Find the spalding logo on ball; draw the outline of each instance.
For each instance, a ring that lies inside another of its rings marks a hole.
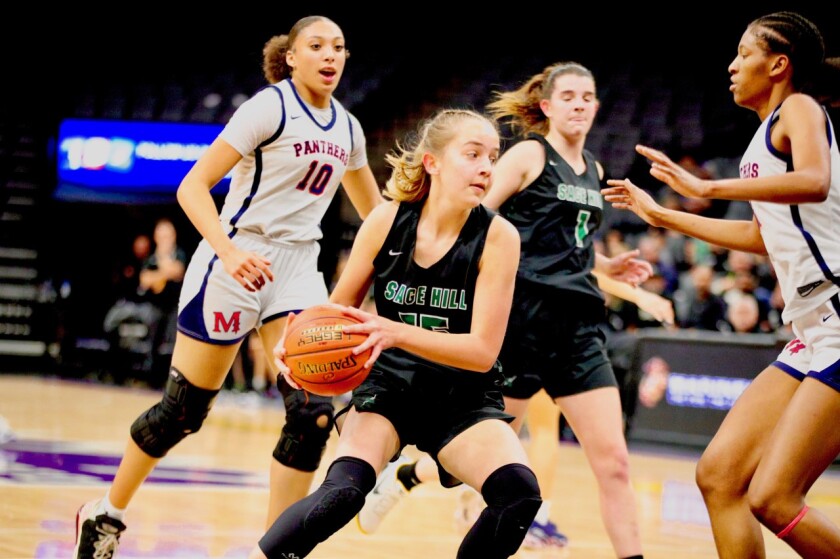
[[[285,361],[291,372],[291,376],[301,388],[314,394],[329,396],[334,396],[353,390],[366,378],[370,370],[363,367],[372,354],[372,348],[358,355],[353,355],[352,350],[366,339],[367,334],[351,334],[344,332],[344,326],[360,323],[355,318],[334,307],[327,305],[318,305],[306,309],[296,316],[288,327],[284,345],[286,352]]]

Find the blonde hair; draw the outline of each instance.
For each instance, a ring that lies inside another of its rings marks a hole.
[[[510,126],[516,131],[524,133],[535,132],[544,135],[548,133],[549,126],[547,118],[540,107],[541,100],[550,98],[554,90],[556,79],[561,76],[571,74],[590,78],[595,81],[594,76],[590,70],[577,62],[562,62],[548,66],[539,74],[533,76],[516,90],[507,92],[495,92],[492,100],[488,105],[488,111],[497,121],[508,117]]]
[[[263,75],[269,83],[276,83],[291,75],[291,69],[286,62],[286,54],[297,39],[298,35],[307,27],[319,21],[324,21],[336,24],[325,16],[307,16],[297,21],[288,34],[277,35],[270,38],[263,47]],[[345,51],[345,56],[349,58],[349,51]]]
[[[440,155],[460,130],[460,123],[467,119],[474,119],[485,122],[498,132],[498,128],[495,122],[478,112],[464,109],[443,109],[421,123],[418,130],[413,146],[405,147],[398,142],[394,151],[385,155],[386,162],[392,169],[391,177],[387,181],[384,194],[389,199],[401,202],[416,202],[422,200],[428,194],[431,184],[431,178],[427,173],[423,164],[423,157],[425,153]]]

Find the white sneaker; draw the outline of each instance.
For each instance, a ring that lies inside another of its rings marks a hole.
[[[459,534],[465,535],[475,523],[486,506],[486,504],[481,494],[470,486],[463,484],[460,489],[457,505],[454,518],[455,528]]]
[[[364,506],[356,517],[358,526],[361,532],[365,534],[371,534],[376,531],[384,518],[408,492],[402,483],[397,477],[397,471],[401,465],[410,463],[411,459],[401,454],[396,461],[390,462],[380,474],[374,488],[366,497]]]
[[[0,445],[10,442],[16,439],[16,437],[7,420],[0,414]]]
[[[550,521],[544,524],[534,520],[527,533],[521,546],[521,548],[535,550],[553,548],[566,548],[568,545],[568,538],[562,533],[560,533],[555,523]]]
[[[74,550],[73,559],[111,559],[115,557],[121,533],[126,529],[125,525],[120,521],[104,514],[96,515],[99,499],[85,504],[77,511],[76,524],[76,541]]]

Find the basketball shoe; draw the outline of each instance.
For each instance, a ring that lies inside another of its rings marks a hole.
[[[104,513],[96,515],[99,501],[95,500],[83,505],[77,513],[76,524],[76,541],[73,559],[113,559],[116,555],[120,536],[126,527],[121,521],[110,517]]]
[[[531,525],[522,544],[522,548],[532,550],[554,548],[564,548],[568,546],[568,538],[563,534],[559,532],[555,523],[549,520],[545,523],[541,523],[535,520]]]
[[[486,506],[486,504],[481,494],[470,486],[463,484],[459,489],[456,509],[454,517],[455,529],[461,535],[465,535],[475,523]]]
[[[357,516],[357,523],[360,530],[366,534],[371,534],[376,531],[384,518],[408,492],[404,485],[397,477],[397,472],[400,466],[412,462],[408,457],[401,455],[396,461],[390,462],[380,474],[373,490],[366,496],[365,503]]]

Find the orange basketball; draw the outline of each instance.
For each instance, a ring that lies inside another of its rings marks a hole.
[[[372,354],[370,349],[358,355],[353,355],[352,350],[367,338],[367,334],[348,334],[342,331],[344,326],[359,323],[356,319],[331,306],[325,305],[317,305],[304,310],[294,318],[288,328],[284,345],[286,351],[285,362],[290,369],[292,377],[302,389],[318,395],[333,396],[347,392],[358,386],[367,376],[370,370],[363,367]]]

